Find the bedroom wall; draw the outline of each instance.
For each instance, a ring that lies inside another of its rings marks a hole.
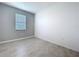
[[[11,40],[19,38],[24,38],[25,37],[34,35],[34,14],[32,13],[28,13],[30,12],[24,11],[13,7],[7,6],[9,5],[5,5],[1,3],[0,4],[0,42],[4,41]],[[26,23],[27,21],[26,28],[27,28],[26,31],[16,31],[15,28],[15,14],[18,13],[26,15],[27,18]]]
[[[70,3],[72,2],[68,3],[64,2],[66,3],[57,3],[51,6],[50,6],[47,8],[38,12],[36,15],[35,20],[35,36],[41,39],[54,43],[67,48],[74,50],[79,52],[79,45],[78,47],[79,43],[79,3],[75,2],[76,3]]]

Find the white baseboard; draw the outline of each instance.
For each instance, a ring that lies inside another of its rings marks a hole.
[[[10,40],[0,42],[0,44],[8,43],[11,42],[21,40],[31,38],[35,36],[33,34],[32,36],[28,36],[28,37],[21,38]]]
[[[73,49],[73,48],[66,45],[61,44],[61,43],[49,40],[43,39],[39,37],[34,36],[37,38],[42,40],[47,41],[49,42],[57,45],[63,47],[74,51],[79,52],[79,50],[75,49]]]

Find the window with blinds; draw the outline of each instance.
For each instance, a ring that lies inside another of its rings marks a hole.
[[[18,13],[16,13],[16,30],[26,30],[26,16]]]

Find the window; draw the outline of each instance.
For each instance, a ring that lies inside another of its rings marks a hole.
[[[21,14],[16,13],[16,30],[26,30],[26,16]]]

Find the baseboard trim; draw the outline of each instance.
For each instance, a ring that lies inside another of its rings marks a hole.
[[[33,34],[32,36],[28,36],[28,37],[21,38],[10,40],[0,42],[0,44],[8,43],[11,42],[21,40],[31,38],[35,36]]]
[[[76,52],[79,52],[79,50],[74,49],[65,45],[63,45],[57,42],[48,40],[43,39],[35,36],[36,38],[49,42],[62,47],[69,49]]]

